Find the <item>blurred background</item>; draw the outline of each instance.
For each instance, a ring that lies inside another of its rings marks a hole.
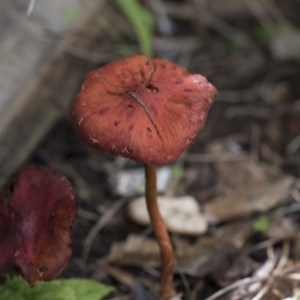
[[[297,299],[298,292],[300,245],[300,192],[300,4],[300,0],[109,0],[1,0],[0,8],[0,186],[5,186],[22,165],[29,163],[42,164],[67,175],[74,183],[81,199],[79,217],[74,230],[73,257],[63,276],[90,277],[115,286],[117,291],[110,299],[145,299],[145,289],[153,296],[157,291],[159,256],[150,228],[138,224],[126,204],[143,192],[143,171],[138,163],[95,152],[85,147],[74,134],[68,122],[69,108],[79,90],[84,76],[91,70],[116,59],[139,53],[170,60],[186,68],[189,72],[203,74],[218,88],[219,93],[206,124],[191,149],[173,165],[161,168],[159,173],[160,194],[170,197],[192,196],[198,208],[202,229],[196,233],[178,232],[178,228],[184,227],[187,220],[178,215],[178,225],[172,237],[176,250],[177,260],[175,284],[178,299]],[[237,286],[215,298],[207,298],[216,292],[246,278],[261,278],[258,285]]]

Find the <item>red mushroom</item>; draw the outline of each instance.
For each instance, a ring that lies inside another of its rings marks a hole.
[[[64,268],[71,254],[70,243],[70,230],[76,214],[77,208],[77,197],[68,180],[63,176],[43,168],[34,166],[27,166],[19,174],[14,187],[12,195],[10,199],[0,199],[0,247],[1,251],[0,264],[0,277],[14,269],[18,270],[31,286],[38,280],[48,281],[56,277]]]
[[[81,138],[87,145],[111,154],[130,158],[146,165],[146,197],[149,213],[162,253],[161,299],[168,299],[171,294],[172,271],[174,258],[171,243],[158,209],[156,198],[156,178],[155,165],[169,164],[178,158],[195,141],[197,133],[204,125],[209,110],[217,93],[216,89],[202,75],[192,75],[183,68],[173,63],[163,59],[150,59],[143,56],[137,55],[110,63],[90,73],[85,80],[78,96],[71,110],[71,120],[76,131]]]
[[[143,56],[135,56],[128,58],[122,59],[106,65],[90,73],[83,83],[82,88],[72,109],[72,122],[76,131],[85,143],[104,152],[129,158],[146,164],[161,165],[170,163],[177,159],[194,141],[198,132],[204,125],[207,114],[216,94],[216,90],[202,75],[191,75],[182,67],[163,59],[149,59]]]

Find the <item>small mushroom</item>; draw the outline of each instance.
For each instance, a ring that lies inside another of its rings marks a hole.
[[[0,247],[1,251],[0,264],[0,277],[13,270],[19,271],[32,287],[37,280],[49,281],[56,277],[65,267],[71,255],[70,242],[70,230],[76,215],[78,198],[67,179],[63,176],[41,167],[33,166],[27,166],[19,173],[10,199],[0,199]]]
[[[165,300],[171,298],[174,257],[172,246],[164,223],[161,217],[157,203],[156,180],[156,165],[164,165],[173,162],[186,150],[192,145],[199,130],[203,128],[207,115],[217,93],[216,88],[212,85],[202,75],[192,75],[185,69],[173,63],[163,59],[152,59],[139,55],[129,57],[115,61],[93,71],[85,79],[80,92],[71,109],[71,121],[77,133],[87,145],[110,154],[126,157],[145,164],[146,182],[146,196],[147,206],[152,225],[161,250],[162,261],[161,276],[161,288],[160,299]]]
[[[110,63],[90,73],[85,80],[80,92],[72,108],[71,120],[77,133],[87,145],[110,154],[126,157],[145,164],[154,165],[161,165],[168,164],[174,161],[186,150],[192,145],[198,132],[204,125],[208,113],[217,91],[203,76],[190,74],[183,68],[173,63],[163,59],[152,59],[137,55]]]

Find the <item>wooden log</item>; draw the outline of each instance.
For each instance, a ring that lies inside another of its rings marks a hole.
[[[101,41],[101,47],[104,48],[105,42],[109,42],[109,38],[102,22],[99,22],[100,9],[103,15],[114,9],[108,4],[99,6],[99,1],[95,4],[87,6],[88,13],[84,13],[84,18],[76,25],[76,30],[66,36],[55,45],[51,45],[44,37],[37,39],[22,31],[27,21],[17,14],[10,5],[2,6],[0,10],[0,19],[7,25],[3,28],[10,33],[18,35],[17,45],[1,61],[1,54],[4,50],[0,43],[0,157],[0,188],[9,177],[24,163],[33,150],[53,125],[63,114],[67,115],[68,108],[79,88],[82,79],[88,70],[96,64],[101,64],[113,59],[115,55],[105,54],[101,55],[95,50]],[[2,30],[0,34],[0,40],[7,33]]]

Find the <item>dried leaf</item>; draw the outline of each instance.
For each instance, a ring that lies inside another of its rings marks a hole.
[[[243,217],[255,213],[261,213],[266,212],[280,204],[287,198],[290,189],[294,181],[293,177],[286,176],[272,183],[265,183],[257,185],[253,185],[243,188],[238,189],[224,196],[219,197],[204,205],[204,212],[207,219],[210,224],[214,224]]]
[[[207,223],[200,210],[197,202],[195,198],[190,196],[178,197],[164,197],[160,196],[162,197],[158,197],[158,203],[160,210],[162,216],[166,224],[167,229],[171,232],[179,234],[192,235],[199,235],[205,233],[207,229]],[[145,198],[141,197],[131,201],[128,207],[128,212],[130,217],[136,222],[142,225],[150,225],[150,220],[146,204]]]
[[[146,266],[144,265],[159,266],[160,264],[160,253],[159,248],[157,243],[154,239],[141,237],[134,235],[129,235],[125,242],[118,242],[114,243],[109,253],[108,260],[115,263],[124,265],[137,266]]]
[[[245,157],[245,160],[233,161],[219,161],[215,162],[214,167],[217,173],[219,180],[233,188],[241,187],[246,185],[257,184],[261,183],[266,182],[268,175],[267,169],[260,165],[259,165],[252,161],[246,159],[247,155],[242,149],[239,143],[234,140],[238,137],[231,137],[218,141],[216,141],[210,144],[207,149],[209,153],[217,154],[222,155],[222,153],[230,153],[234,154],[238,157]]]

